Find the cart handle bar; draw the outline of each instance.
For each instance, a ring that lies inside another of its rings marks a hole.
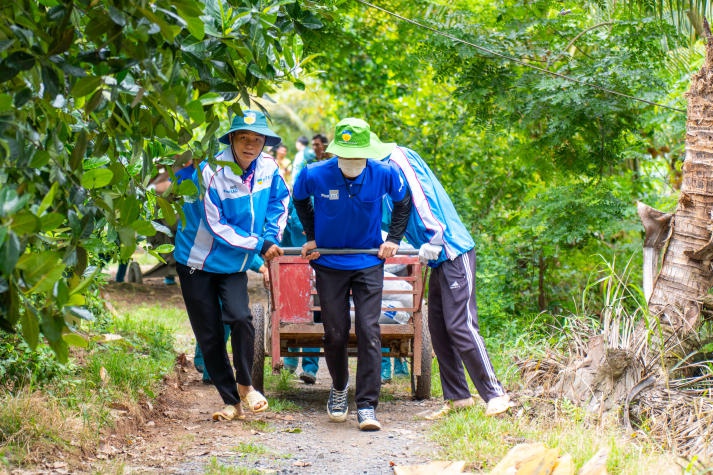
[[[316,248],[309,251],[312,252],[318,252],[323,255],[337,255],[360,254],[367,254],[374,255],[378,254],[379,249],[364,249],[342,248],[335,249],[325,248]],[[285,255],[301,255],[302,247],[283,247],[282,249]],[[419,251],[418,249],[399,249],[395,255],[418,255]]]

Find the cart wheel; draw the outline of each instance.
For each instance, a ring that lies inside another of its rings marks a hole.
[[[253,325],[255,330],[254,349],[254,357],[252,371],[252,384],[255,389],[264,394],[264,372],[265,350],[265,310],[262,304],[254,304],[252,307],[252,313]]]
[[[415,399],[422,400],[430,398],[431,394],[432,351],[432,346],[428,324],[427,314],[424,310],[422,313],[422,332],[421,355],[413,355],[421,358],[421,376],[414,376],[413,369],[411,372],[411,381],[412,389]]]
[[[132,260],[128,265],[126,277],[126,281],[129,282],[143,284],[143,278],[141,269],[138,263]]]

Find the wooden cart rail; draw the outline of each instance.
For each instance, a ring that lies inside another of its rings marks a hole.
[[[270,310],[266,314],[263,309],[253,309],[253,322],[256,327],[256,363],[253,369],[253,383],[262,381],[261,372],[265,354],[272,357],[272,369],[276,372],[282,368],[282,356],[322,356],[324,328],[322,323],[315,321],[314,312],[321,310],[315,286],[314,272],[308,261],[300,257],[301,248],[284,248],[285,254],[269,261],[270,281]],[[382,348],[388,348],[388,352],[384,352],[384,357],[404,357],[411,358],[412,387],[415,397],[419,399],[430,397],[431,349],[430,340],[422,311],[425,271],[416,256],[418,250],[400,250],[397,255],[386,260],[386,264],[401,264],[406,266],[407,274],[403,276],[384,276],[385,280],[408,282],[411,289],[384,290],[384,300],[389,300],[389,295],[410,294],[411,306],[383,307],[383,311],[405,311],[411,314],[407,324],[380,324]],[[356,355],[356,335],[352,324],[347,351],[351,355]],[[345,249],[334,250],[318,249],[321,254],[346,254],[365,251]],[[316,348],[317,352],[303,352],[300,348]],[[376,254],[379,250],[373,249],[365,252]]]

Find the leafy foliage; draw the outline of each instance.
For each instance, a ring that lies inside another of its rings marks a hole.
[[[179,219],[180,203],[145,189],[158,167],[206,159],[217,150],[215,135],[227,111],[235,111],[274,90],[274,85],[288,80],[300,87],[299,73],[303,63],[303,46],[299,33],[321,27],[317,13],[328,8],[310,2],[266,0],[143,2],[49,0],[41,2],[22,1],[0,7],[0,265],[0,326],[11,331],[19,321],[26,341],[34,348],[43,334],[62,361],[67,358],[67,341],[81,343],[81,338],[67,336],[80,320],[92,319],[84,298],[107,259],[129,260],[141,237],[167,231],[157,220],[161,219],[172,225]],[[180,196],[195,193],[188,183],[171,191]]]
[[[685,102],[683,96],[690,74],[701,60],[700,53],[681,53],[689,45],[669,16],[615,2],[570,2],[539,0],[532,2],[409,2],[393,0],[378,3],[393,16],[360,3],[345,9],[345,16],[326,23],[331,45],[329,56],[315,59],[324,68],[323,83],[339,100],[338,116],[363,116],[383,140],[404,144],[420,153],[438,176],[478,241],[480,314],[496,317],[515,314],[528,318],[539,311],[573,306],[573,295],[586,285],[586,276],[596,268],[595,254],[631,256],[642,238],[634,201],[656,198],[675,191],[682,158]],[[420,23],[419,27],[395,15]]]

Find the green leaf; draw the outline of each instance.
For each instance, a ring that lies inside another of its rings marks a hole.
[[[83,159],[86,153],[88,142],[88,135],[85,130],[81,130],[78,135],[73,149],[70,158],[70,165],[73,170],[77,170],[82,162]]]
[[[90,310],[85,307],[75,306],[66,306],[64,308],[65,312],[83,320],[91,321],[95,321],[95,316]]]
[[[78,334],[74,333],[66,333],[62,335],[62,339],[70,346],[85,348],[89,347],[88,346],[88,341],[82,336]]]
[[[41,222],[41,231],[46,232],[52,231],[56,229],[60,226],[65,222],[65,216],[59,213],[53,212],[44,215],[40,218]]]
[[[205,113],[203,109],[203,105],[200,100],[195,100],[188,103],[185,107],[187,112],[189,116],[195,123],[202,124],[206,119]]]
[[[13,110],[13,105],[12,96],[9,94],[0,94],[0,113],[7,112],[9,112]]]
[[[258,64],[251,62],[248,66],[248,71],[254,76],[261,79],[271,79],[270,75],[260,68]]]
[[[100,188],[109,185],[111,182],[113,177],[113,173],[110,169],[104,168],[99,168],[95,169],[92,169],[84,173],[81,178],[81,183],[83,187],[90,189]]]
[[[7,67],[21,71],[27,70],[32,68],[35,64],[35,58],[30,54],[24,51],[15,51],[17,52],[10,53],[5,60]]]
[[[55,305],[58,307],[62,307],[66,304],[69,299],[69,290],[67,282],[62,279],[55,284],[52,295],[55,299]]]
[[[102,267],[98,266],[92,269],[92,273],[85,278],[81,280],[75,285],[75,280],[70,281],[70,296],[73,296],[79,294],[85,290],[88,286],[94,282],[94,278],[101,273]],[[76,279],[76,275],[73,279]]]
[[[102,78],[95,76],[88,76],[79,79],[74,85],[71,90],[71,95],[77,98],[83,97],[92,93],[102,84]]]
[[[197,100],[204,106],[220,103],[224,102],[223,96],[219,94],[214,92],[210,92],[202,95]]]
[[[35,233],[40,229],[41,222],[39,218],[31,212],[26,210],[23,210],[12,217],[11,228],[18,236],[22,236]]]
[[[43,198],[37,210],[37,214],[41,216],[49,207],[52,203],[54,199],[56,193],[59,187],[59,182],[54,182],[47,193]]]
[[[0,217],[11,215],[22,209],[29,200],[29,195],[18,196],[15,190],[9,186],[3,186],[0,190]]]
[[[21,320],[22,334],[24,339],[33,350],[37,347],[39,340],[39,318],[36,311],[32,306],[26,304],[24,313],[22,311]]]
[[[111,160],[106,156],[99,157],[89,157],[83,161],[83,168],[85,171],[105,166],[105,165],[110,164]]]
[[[169,225],[169,226],[173,226],[176,222],[177,218],[175,213],[170,203],[165,199],[159,196],[157,199],[159,206],[163,213],[163,217]]]
[[[136,231],[137,234],[145,236],[153,236],[156,234],[156,230],[150,221],[142,220],[136,220],[131,224],[132,228]]]
[[[163,244],[153,249],[156,253],[163,254],[165,254],[170,253],[174,251],[175,247],[173,244]]]
[[[49,163],[50,159],[50,155],[47,151],[41,150],[37,150],[34,154],[30,163],[30,168],[39,168],[43,167]]]
[[[64,317],[54,314],[44,314],[40,322],[40,327],[45,337],[50,341],[56,341],[60,339],[66,326]]]
[[[103,89],[101,88],[94,92],[92,96],[85,104],[84,110],[86,114],[91,114],[101,103],[104,96]]]
[[[182,15],[183,20],[186,22],[187,28],[194,37],[199,40],[203,40],[205,37],[205,25],[203,21],[200,17],[194,17],[187,15]]]
[[[23,250],[19,239],[15,233],[4,227],[7,236],[4,240],[1,248],[0,246],[0,271],[2,271],[3,275],[9,276],[15,267]]]
[[[194,196],[198,194],[198,189],[195,184],[192,180],[183,180],[178,186],[177,193],[182,196]]]
[[[68,360],[69,354],[69,349],[67,343],[62,339],[60,334],[56,339],[52,339],[48,337],[48,343],[54,352],[56,356],[58,361],[65,364]],[[43,328],[43,334],[44,332],[44,326]]]
[[[65,267],[58,254],[52,251],[46,251],[38,253],[26,254],[18,260],[16,268],[23,270],[23,277],[28,284],[33,286],[32,291],[37,292],[49,291],[57,280],[62,277]]]

